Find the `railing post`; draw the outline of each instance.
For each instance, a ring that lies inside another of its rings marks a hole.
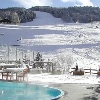
[[[16,49],[16,62],[17,60],[17,47]]]
[[[22,51],[22,61],[23,59],[23,49]]]
[[[34,60],[34,50],[33,52],[33,62]]]
[[[9,62],[9,45],[8,47],[8,64]]]
[[[90,68],[90,76],[91,74],[91,66]]]
[[[53,63],[51,63],[52,71],[53,74],[54,72]]]

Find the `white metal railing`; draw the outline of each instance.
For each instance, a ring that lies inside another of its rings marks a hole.
[[[35,55],[34,51],[30,50],[28,50],[16,47],[12,46],[0,46],[0,62],[4,62],[17,61],[20,59],[20,60],[27,59],[33,61],[34,59],[34,53]]]

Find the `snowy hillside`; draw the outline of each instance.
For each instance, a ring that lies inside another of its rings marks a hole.
[[[43,52],[44,56],[48,56],[46,55],[47,53],[49,58],[50,57],[53,55],[55,55],[61,53],[65,55],[70,54],[74,57],[74,61],[79,63],[78,64],[82,67],[90,67],[94,66],[97,68],[99,67],[100,63],[100,55],[99,57],[100,51],[100,33],[99,22],[95,22],[86,24],[80,23],[64,23],[61,19],[57,18],[55,18],[51,15],[45,12],[36,12],[37,17],[35,18],[33,22],[24,23],[19,25],[10,25],[0,24],[0,33],[4,33],[4,35],[0,35],[0,43],[4,45],[4,44],[9,45],[13,45],[18,44],[22,46],[24,48],[26,48],[34,50],[40,50],[38,51]],[[98,25],[98,28],[95,27]]]

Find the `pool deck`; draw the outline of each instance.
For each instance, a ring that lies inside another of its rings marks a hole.
[[[63,95],[59,100],[100,100],[100,89],[99,91],[100,87],[99,85],[87,84],[50,84],[50,86],[60,89],[64,91],[65,91],[64,97]],[[98,88],[99,86],[99,90]]]

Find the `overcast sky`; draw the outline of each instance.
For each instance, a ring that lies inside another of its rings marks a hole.
[[[31,8],[33,6],[49,6],[58,7],[62,7],[77,6],[96,6],[100,7],[100,0],[1,0],[0,4],[0,8],[16,7],[20,7]]]

